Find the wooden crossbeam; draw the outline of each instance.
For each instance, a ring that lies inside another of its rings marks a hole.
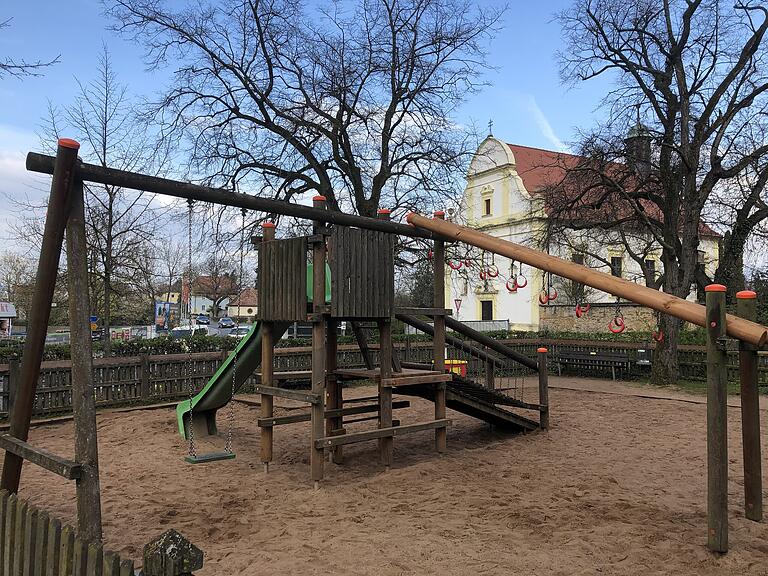
[[[58,456],[39,448],[8,434],[0,435],[0,448],[21,458],[48,470],[58,475],[70,480],[76,480],[80,478],[82,473],[82,465],[74,461]]]
[[[311,370],[301,370],[299,371],[279,371],[273,372],[272,377],[273,381],[288,380],[311,380]],[[257,372],[253,375],[261,380],[262,374],[263,373],[259,372]]]
[[[447,382],[452,380],[452,374],[448,373],[435,373],[430,374],[411,376],[403,376],[388,378],[383,378],[381,381],[381,385],[386,387],[403,386]]]
[[[277,417],[263,418],[257,419],[257,424],[261,427],[266,427],[304,422],[310,420],[310,413],[303,413]],[[355,406],[339,409],[330,409],[325,411],[325,417],[332,418],[342,416],[348,416],[374,412],[378,412],[379,408],[378,404],[372,405]],[[410,401],[405,400],[393,401],[393,409],[400,409],[410,407]]]
[[[320,438],[315,441],[315,448],[319,449],[354,443],[362,442],[381,438],[399,436],[403,434],[427,430],[445,428],[451,424],[451,419],[438,419],[438,420],[395,427],[383,428],[360,432],[348,433],[343,436],[330,437]]]
[[[417,315],[432,316],[448,316],[452,315],[452,310],[444,308],[416,307],[396,307],[395,310],[396,314]]]
[[[286,398],[309,403],[312,404],[320,404],[322,400],[321,394],[274,387],[259,385],[254,386],[255,393]]]

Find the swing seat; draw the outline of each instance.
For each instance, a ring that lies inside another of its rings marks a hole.
[[[188,463],[193,464],[198,464],[235,459],[235,453],[223,451],[221,452],[212,452],[195,456],[187,456],[183,459]]]

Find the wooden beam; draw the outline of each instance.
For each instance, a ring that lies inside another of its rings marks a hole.
[[[436,307],[428,308],[430,307],[396,307],[394,311],[398,314],[415,315],[421,315],[433,317],[436,316],[449,316],[453,314],[451,309]]]
[[[514,350],[502,343],[452,318],[445,318],[445,322],[447,327],[483,345],[496,352],[525,366],[534,371],[538,370],[538,365],[536,361]]]
[[[35,447],[27,442],[14,437],[8,434],[2,434],[0,437],[0,448],[4,449],[7,453],[11,453],[22,459],[41,467],[69,480],[76,480],[80,478],[82,473],[82,465],[72,460],[55,455],[45,450]]]
[[[76,180],[71,189],[71,208],[66,230],[70,335],[71,339],[71,363],[72,399],[76,461],[83,465],[81,476],[76,483],[77,509],[77,528],[79,537],[89,542],[100,542],[102,538],[102,524],[96,414],[94,393],[92,339],[89,321],[91,311],[88,280],[89,276],[85,217],[84,186],[82,180]]]
[[[261,418],[257,418],[257,424],[262,427],[284,425],[310,421],[311,417],[311,413],[298,413],[279,417]],[[373,405],[357,406],[340,409],[330,409],[325,411],[326,418],[331,418],[376,412],[380,410],[378,404]],[[401,409],[410,407],[410,401],[405,400],[393,401],[393,409]]]
[[[741,401],[745,511],[746,518],[760,523],[763,516],[761,450],[758,369],[758,353],[755,346],[741,341],[739,355],[740,393]],[[757,294],[751,291],[742,291],[737,293],[737,315],[749,320],[755,320],[757,312]]]
[[[419,214],[410,213],[407,218],[409,223],[421,229],[430,231],[434,234],[452,241],[459,241],[509,258],[514,260],[642,305],[702,327],[706,327],[706,311],[704,307],[696,303],[602,272],[550,255],[538,250],[521,245],[437,218],[431,219]],[[768,328],[757,323],[726,314],[726,332],[731,337],[751,343],[762,348],[768,343]]]
[[[359,322],[353,321],[350,323],[364,362],[367,370],[371,370],[374,369],[374,363],[372,359],[368,342],[367,337],[362,327]]]
[[[53,174],[40,253],[28,321],[20,374],[13,411],[10,415],[10,433],[21,440],[27,440],[43,353],[66,224],[69,211],[69,199],[75,172],[79,143],[66,139],[60,139],[58,145],[56,158],[49,158],[49,174]],[[0,487],[13,493],[18,491],[23,461],[18,455],[8,452],[5,456]]]
[[[324,450],[322,446],[317,446],[316,441],[324,436],[325,409],[324,398],[326,372],[326,318],[320,311],[325,308],[326,264],[327,257],[325,243],[317,243],[312,246],[313,273],[312,282],[313,307],[312,330],[312,376],[311,383],[312,393],[318,397],[319,401],[311,405],[311,425],[310,470],[315,489],[324,474]],[[314,196],[313,201],[313,209],[327,213],[326,199],[322,196]],[[317,233],[323,228],[322,221],[316,218],[313,222],[313,232]]]
[[[706,286],[707,333],[707,459],[708,481],[707,485],[708,544],[710,550],[722,553],[728,551],[728,466],[727,433],[727,352],[725,342],[725,312],[726,308],[725,295],[726,287],[719,285]]]
[[[77,166],[77,174],[82,180],[158,194],[274,214],[278,214],[327,223],[381,231],[408,237],[421,238],[431,238],[432,234],[405,224],[387,221],[314,207],[242,193],[236,193],[229,190],[208,187],[91,164],[81,163]],[[49,174],[53,173],[55,158],[47,155],[31,152],[26,157],[26,166],[29,171]]]
[[[433,373],[433,374],[410,376],[405,376],[386,378],[381,378],[381,385],[385,387],[408,386],[412,385],[440,383],[447,382],[452,380],[452,373],[446,373],[440,374],[438,373]]]
[[[322,402],[322,396],[316,393],[266,386],[259,384],[254,386],[255,393],[286,398],[308,403],[315,404]]]
[[[318,448],[324,447],[327,448],[340,445],[362,442],[381,438],[398,436],[409,433],[427,430],[445,428],[452,423],[450,419],[443,419],[433,421],[387,428],[383,428],[361,432],[352,433],[348,433],[343,436],[328,437],[316,440],[314,445]]]

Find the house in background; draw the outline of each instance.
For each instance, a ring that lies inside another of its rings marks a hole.
[[[506,143],[489,135],[479,146],[471,162],[459,213],[450,216],[459,223],[482,231],[493,236],[538,249],[548,249],[551,254],[567,260],[575,261],[642,284],[646,284],[646,270],[653,276],[663,273],[660,248],[647,235],[637,234],[638,250],[643,249],[645,271],[628,253],[617,233],[596,228],[584,230],[562,229],[558,238],[550,235],[552,214],[557,212],[551,202],[562,201],[566,192],[557,187],[563,183],[569,168],[584,159],[570,154]],[[550,313],[539,302],[539,296],[550,281],[542,272],[498,256],[474,254],[470,268],[461,265],[461,260],[471,255],[449,255],[446,277],[446,307],[452,308],[454,317],[462,321],[508,321],[510,330],[539,330],[543,328],[543,317]],[[699,251],[700,263],[710,277],[714,274],[719,258],[719,235],[702,223]],[[554,279],[554,287],[560,291],[558,304],[565,303],[573,317],[574,297],[579,298],[578,288],[571,290],[569,281]],[[608,305],[616,299],[608,294],[589,289],[581,297],[590,303]],[[507,282],[520,274],[527,282],[526,287],[514,289],[514,282]],[[689,297],[696,298],[695,289]],[[493,277],[482,270],[492,271]]]
[[[254,288],[246,288],[237,296],[229,301],[227,312],[228,316],[238,321],[245,322],[253,322],[256,317],[258,309],[258,291]]]

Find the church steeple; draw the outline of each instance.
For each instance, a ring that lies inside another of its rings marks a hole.
[[[625,150],[625,157],[628,165],[642,178],[646,178],[651,173],[652,167],[652,143],[653,137],[650,129],[641,122],[640,113],[640,105],[637,105],[637,119],[635,124],[628,132],[624,140]]]

